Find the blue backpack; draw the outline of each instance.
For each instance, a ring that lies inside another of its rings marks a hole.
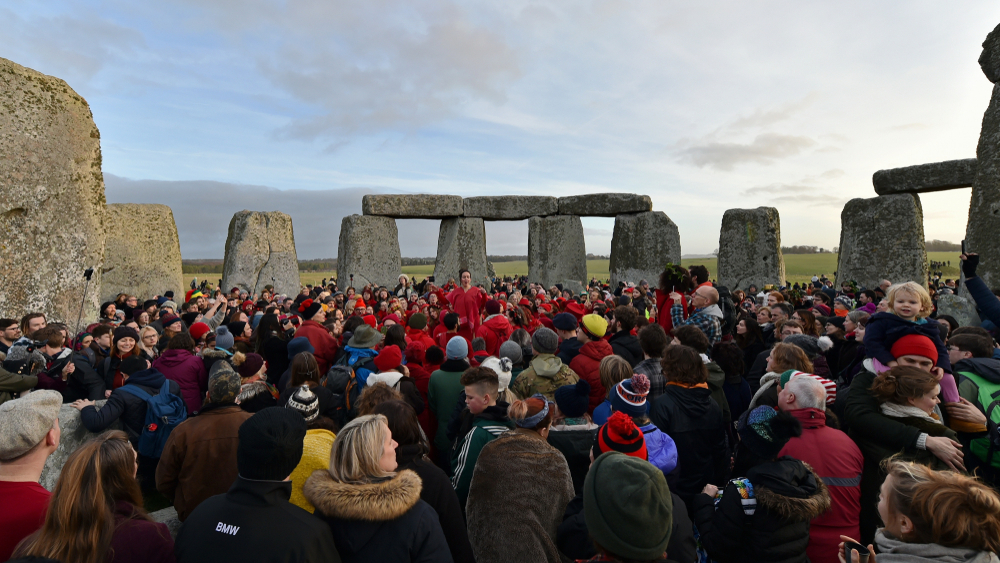
[[[187,418],[186,405],[183,399],[169,391],[170,380],[166,380],[157,395],[152,396],[136,385],[124,385],[118,389],[144,400],[147,405],[147,412],[144,426],[138,440],[138,454],[155,459],[161,457],[164,446],[172,430]]]

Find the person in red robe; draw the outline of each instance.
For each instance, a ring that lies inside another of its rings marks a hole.
[[[467,270],[460,270],[460,277],[461,285],[448,294],[448,300],[455,312],[459,314],[461,327],[468,329],[474,335],[481,324],[480,313],[487,299],[486,293],[479,287],[472,286],[471,273]]]

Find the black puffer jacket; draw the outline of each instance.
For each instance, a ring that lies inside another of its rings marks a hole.
[[[726,432],[721,409],[712,398],[709,388],[687,388],[668,384],[663,394],[654,401],[650,414],[651,421],[663,432],[673,438],[678,450],[678,473],[676,481],[670,478],[671,490],[677,493],[689,506],[693,497],[700,493],[705,484],[711,483],[722,487],[728,476],[730,458],[726,438]]]
[[[612,336],[608,341],[612,348],[615,354],[620,356],[627,360],[633,368],[641,362],[645,358],[637,337],[632,335],[626,331],[619,331]]]
[[[756,507],[751,515],[745,511],[741,493],[735,484],[729,482],[716,508],[713,498],[699,493],[693,501],[695,523],[701,535],[701,542],[712,559],[719,563],[805,563],[809,562],[806,551],[809,541],[809,522],[830,508],[830,496],[820,477],[806,464],[787,455],[772,462],[765,462],[750,469],[747,474],[756,499]]]
[[[82,424],[91,432],[100,432],[108,428],[117,420],[121,420],[123,427],[135,447],[145,424],[147,405],[144,400],[118,388],[112,391],[107,401],[99,410],[93,406],[86,407],[80,411]],[[126,385],[136,385],[152,396],[158,395],[166,379],[164,375],[154,368],[133,373],[126,381]],[[171,381],[169,387],[171,393],[180,396],[180,387],[175,381]]]
[[[422,482],[417,474],[409,470],[402,470],[390,479],[364,484],[347,484],[334,481],[327,471],[318,470],[305,483],[303,494],[316,508],[315,514],[330,526],[338,552],[345,563],[380,562],[431,562],[452,563],[453,559],[436,513],[432,507],[420,498]]]

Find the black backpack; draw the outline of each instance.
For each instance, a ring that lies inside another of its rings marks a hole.
[[[717,290],[719,294],[719,300],[718,304],[723,314],[723,318],[721,321],[721,335],[727,335],[734,334],[738,321],[739,314],[737,306],[733,301],[729,289],[724,286],[718,286]]]
[[[367,368],[373,373],[378,373],[373,357],[361,357],[353,364],[348,365],[349,354],[345,354],[329,370],[323,382],[324,386],[334,394],[336,407],[336,422],[342,426],[357,416],[357,404],[361,394],[361,390],[356,377],[356,371],[361,368]]]

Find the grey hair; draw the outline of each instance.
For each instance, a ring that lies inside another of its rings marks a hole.
[[[807,374],[799,374],[789,380],[785,388],[786,390],[794,395],[800,408],[811,408],[824,410],[827,396],[826,390],[820,382]]]
[[[862,321],[870,316],[868,312],[858,309],[852,311],[847,314],[847,319],[856,324],[861,324]]]

